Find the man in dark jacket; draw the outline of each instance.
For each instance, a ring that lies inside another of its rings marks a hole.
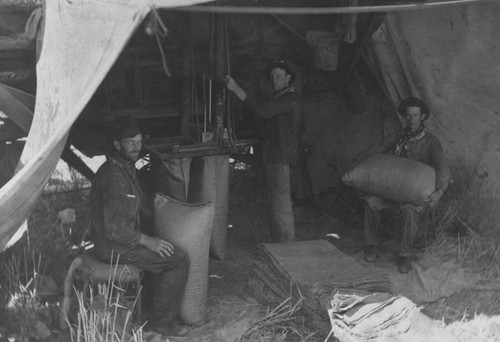
[[[271,234],[274,242],[286,242],[293,241],[295,233],[294,218],[292,209],[291,192],[290,169],[295,167],[298,162],[298,140],[301,106],[300,97],[291,85],[295,79],[295,75],[289,63],[281,60],[272,62],[266,70],[266,76],[272,82],[274,93],[272,98],[264,100],[258,99],[251,94],[247,94],[230,76],[226,76],[226,84],[228,89],[236,94],[236,95],[250,111],[264,119],[264,129],[262,137],[263,162],[265,169],[266,184],[268,199],[268,209],[271,220]]]
[[[182,330],[177,328],[177,318],[186,284],[189,267],[189,259],[186,253],[169,242],[156,237],[151,237],[140,232],[140,213],[143,197],[143,193],[136,177],[135,163],[139,158],[142,147],[142,134],[136,121],[132,118],[128,117],[115,120],[115,130],[113,138],[114,152],[107,156],[107,160],[99,169],[92,183],[91,198],[93,213],[93,236],[96,256],[102,261],[107,262],[116,261],[137,266],[147,272],[150,277],[152,301],[151,316],[149,320],[150,329],[165,335],[177,335],[182,334]]]
[[[448,186],[450,178],[450,171],[446,162],[440,141],[425,128],[424,122],[431,115],[427,106],[421,99],[410,97],[402,101],[398,107],[398,111],[406,121],[407,126],[396,134],[389,135],[383,142],[370,148],[357,158],[358,160],[369,154],[389,151],[397,156],[418,161],[433,167],[436,173],[436,189],[428,199],[428,207],[434,207],[442,197]],[[401,273],[408,273],[411,269],[411,257],[413,253],[413,246],[418,230],[418,218],[423,208],[409,203],[398,203],[402,229],[402,236],[400,241],[398,267]],[[377,256],[379,240],[378,235],[380,220],[379,210],[392,206],[394,203],[374,195],[363,196],[365,203],[365,242],[367,246],[365,253],[365,261],[374,262]]]

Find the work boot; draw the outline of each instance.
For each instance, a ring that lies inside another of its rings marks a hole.
[[[404,274],[409,273],[409,272],[412,268],[411,261],[410,257],[404,256],[400,256],[398,260],[398,261],[397,265],[400,273]]]
[[[368,262],[372,263],[376,261],[378,253],[378,246],[376,245],[368,245],[364,253],[364,259],[367,263]]]

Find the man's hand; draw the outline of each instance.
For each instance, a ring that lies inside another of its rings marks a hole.
[[[224,79],[224,82],[228,90],[232,91],[241,101],[245,101],[245,100],[247,96],[246,92],[241,88],[231,76],[227,75],[226,75]]]
[[[227,75],[226,75],[224,80],[227,88],[231,91],[235,92],[238,88],[240,88],[238,84],[236,82],[231,76]]]
[[[171,256],[174,252],[174,246],[169,242],[157,237],[152,237],[143,234],[140,239],[139,244],[144,246],[150,250],[155,252],[159,254],[159,255],[163,257],[167,257]]]
[[[430,196],[427,202],[428,202],[429,207],[433,207],[438,203],[442,196],[443,196],[444,192],[442,189],[436,189]]]

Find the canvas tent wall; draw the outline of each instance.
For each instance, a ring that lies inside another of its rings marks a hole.
[[[356,115],[348,111],[345,99],[338,97],[304,96],[304,117],[314,123],[306,122],[316,138],[316,148],[309,158],[309,172],[315,194],[340,184],[340,177],[352,164],[353,156],[384,138],[378,131],[386,128],[397,129],[388,112],[395,116],[397,106],[402,99],[411,95],[421,97],[430,107],[432,114],[426,124],[431,132],[440,138],[451,167],[455,183],[461,187],[470,189],[491,202],[493,207],[499,206],[498,195],[500,188],[500,170],[496,165],[500,162],[499,137],[497,133],[500,129],[499,110],[500,71],[498,67],[500,43],[496,38],[500,32],[500,6],[498,2],[479,1],[466,3],[449,1],[446,7],[424,7],[386,12],[384,22],[370,37],[363,53],[364,58],[389,100],[389,105],[377,103],[376,96],[366,96],[364,113]],[[499,211],[494,209],[490,215],[498,215]]]
[[[37,66],[37,93],[34,118],[20,162],[21,169],[7,184],[0,189],[0,251],[5,250],[22,232],[23,223],[34,206],[57,163],[64,148],[70,128],[117,58],[133,32],[151,10],[150,6],[167,7],[185,6],[208,1],[204,0],[167,0],[145,1],[123,0],[118,1],[100,0],[90,0],[71,2],[63,0],[45,1],[45,25],[43,46]]]
[[[431,109],[432,115],[428,122],[429,129],[442,140],[443,147],[453,169],[453,176],[463,183],[468,183],[473,189],[482,185],[481,195],[494,201],[498,200],[497,195],[500,188],[500,170],[497,166],[500,162],[500,111],[500,70],[499,66],[500,54],[500,42],[498,38],[500,31],[500,4],[496,2],[486,2],[461,6],[451,6],[439,9],[388,13],[384,24],[373,35],[366,54],[367,59],[395,105],[403,98],[410,95],[419,96],[427,102]]]

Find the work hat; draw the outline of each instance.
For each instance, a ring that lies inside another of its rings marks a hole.
[[[401,102],[398,107],[398,111],[401,115],[405,115],[406,113],[406,108],[411,107],[419,107],[422,115],[423,115],[423,121],[427,120],[430,116],[430,112],[428,107],[424,101],[416,97],[408,97],[401,101]]]
[[[285,70],[286,73],[290,75],[290,79],[289,84],[291,85],[295,80],[295,73],[290,63],[284,60],[280,60],[276,59],[274,61],[273,59],[265,70],[265,75],[268,80],[270,80],[271,72],[273,69],[278,68]]]
[[[135,136],[138,134],[142,133],[138,123],[135,118],[130,116],[120,117],[116,119],[112,122],[113,132],[113,140],[120,140],[126,138],[130,138]]]

